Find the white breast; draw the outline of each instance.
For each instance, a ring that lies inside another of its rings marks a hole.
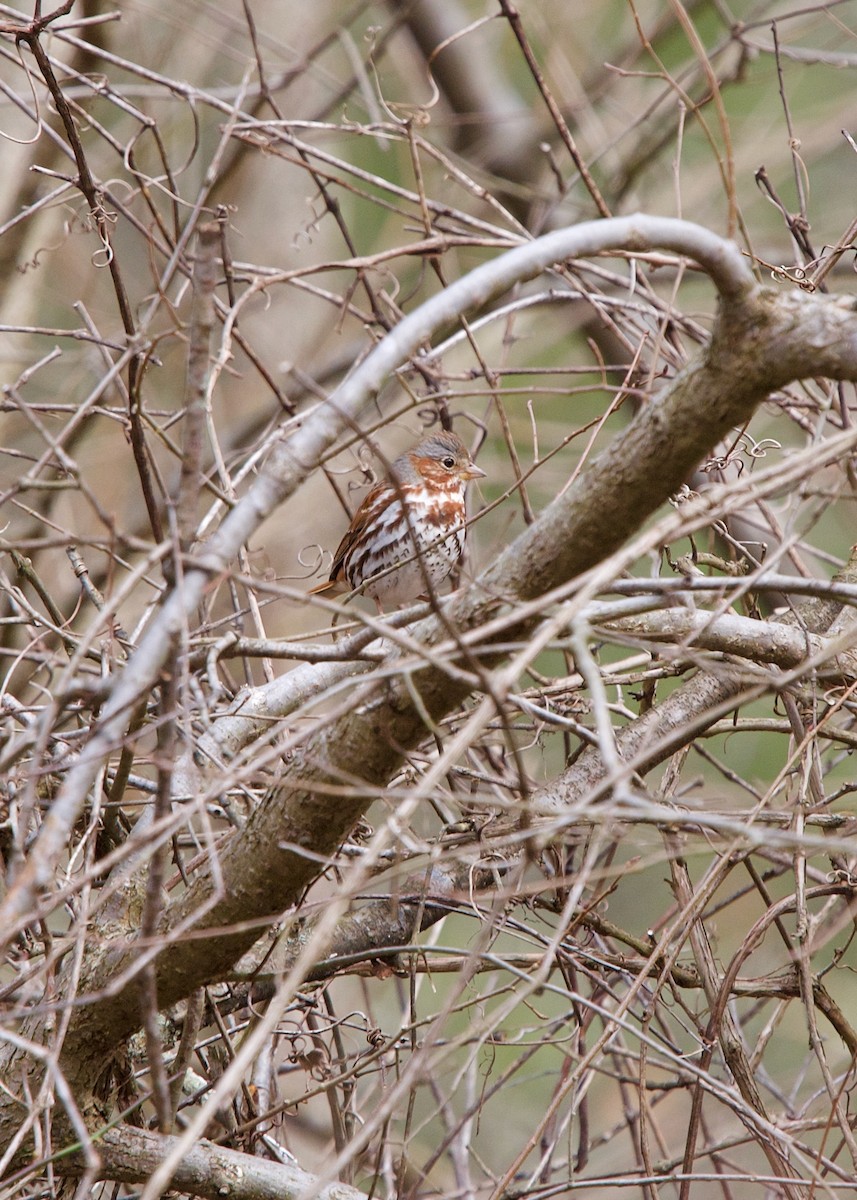
[[[385,512],[376,547],[378,561],[374,574],[394,567],[389,573],[369,583],[364,589],[364,593],[384,604],[402,604],[412,602],[427,593],[426,576],[434,589],[446,580],[462,557],[465,540],[465,528],[460,522],[437,523],[438,504],[436,496],[421,489],[408,497],[409,528],[402,537],[401,503],[397,499]],[[444,499],[444,505],[455,499],[455,493],[449,493]],[[463,489],[458,489],[458,495],[462,497]],[[427,513],[432,513],[432,519],[427,519]]]

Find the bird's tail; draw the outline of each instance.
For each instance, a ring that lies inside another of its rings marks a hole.
[[[306,594],[311,595],[322,594],[334,590],[337,585],[337,581],[328,579],[310,588]]]

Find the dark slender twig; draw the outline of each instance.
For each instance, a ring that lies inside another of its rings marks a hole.
[[[132,341],[136,338],[136,328],[130,303],[109,233],[109,223],[102,192],[90,170],[70,107],[56,77],[51,62],[40,41],[40,34],[55,18],[70,11],[71,2],[51,15],[34,22],[28,29],[16,31],[16,40],[27,45],[34,57],[60,115],[76,162],[78,173],[76,183],[86,200],[106,257],[106,264],[110,272],[121,320],[127,337]],[[156,501],[141,417],[140,360],[136,353],[129,361],[129,408],[131,443],[153,535],[157,543],[162,540],[163,533],[159,505]]]
[[[570,130],[552,94],[545,81],[543,73],[526,36],[519,12],[509,0],[499,0],[500,7],[507,19],[524,56],[528,67],[554,122],[556,128],[600,215],[605,218],[611,216],[611,211],[578,149]]]

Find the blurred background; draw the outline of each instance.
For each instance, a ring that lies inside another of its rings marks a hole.
[[[42,42],[71,113],[99,206],[94,213],[75,183],[80,166],[34,56],[8,33],[0,45],[0,499],[2,692],[9,736],[35,718],[94,611],[83,573],[114,608],[119,630],[97,642],[91,672],[116,670],[123,636],[134,642],[167,587],[157,546],[170,541],[186,430],[195,231],[203,220],[218,223],[218,278],[198,515],[198,549],[257,472],[275,437],[298,426],[405,313],[500,250],[564,224],[639,211],[687,218],[736,239],[760,279],[777,289],[826,287],[853,295],[853,226],[857,188],[857,0],[808,5],[750,0],[520,0],[517,5],[449,0],[378,3],[87,1],[53,24]],[[582,953],[537,990],[517,987],[553,935],[562,901],[533,892],[487,914],[478,906],[435,927],[437,972],[393,978],[382,968],[329,985],[330,1022],[309,1031],[300,1005],[278,1044],[277,1134],[309,1171],[320,1171],[421,1045],[434,1047],[404,1109],[354,1169],[355,1181],[381,1176],[388,1195],[675,1195],[694,1067],[704,1048],[705,997],[650,979],[629,1002],[622,955],[635,964],[678,910],[660,832],[617,824],[615,848],[591,875],[587,919],[572,931]],[[380,466],[440,421],[451,421],[488,475],[471,489],[470,574],[487,564],[705,342],[715,301],[709,281],[664,255],[640,265],[615,257],[559,267],[439,338],[379,395],[377,408],[255,537],[232,576],[214,586],[186,644],[203,650],[229,631],[255,638],[326,638],[330,617],[305,601]],[[855,1165],[826,1125],[832,1102],[807,1045],[806,1013],[787,990],[742,1002],[742,1027],[771,1111],[803,1162],[821,1161],[833,1191]],[[782,569],[828,579],[853,543],[853,472],[843,464],[756,513],[730,543],[713,531],[695,546],[730,561],[791,541]],[[690,760],[677,797],[691,808],[737,810],[763,799],[787,808],[791,746],[784,724],[716,730]],[[852,421],[854,390],[812,380],[776,395],[689,483],[734,479]],[[765,1163],[732,1108],[715,1100],[703,1119],[707,1153],[693,1197],[766,1195]],[[794,888],[790,853],[756,847],[767,892],[728,874],[705,905],[722,966],[768,901]],[[518,803],[516,770],[499,727],[487,735],[438,808],[418,817],[413,836],[433,840],[447,817],[486,817],[465,789],[494,791],[499,814]],[[590,721],[568,647],[557,642],[520,684],[543,707]],[[510,724],[534,787],[561,771],[576,743],[568,732],[521,710]],[[617,727],[639,713],[645,673],[626,644],[599,647]],[[601,1030],[603,1014],[628,1001],[630,1016],[583,1083],[563,1099],[566,1074]],[[819,936],[819,973],[836,963],[839,1007],[854,1010],[851,930]],[[216,675],[227,696],[289,668],[253,656],[219,662]],[[849,741],[824,749],[825,788],[849,807]],[[477,947],[505,962],[466,987],[442,966]],[[331,1124],[331,1064],[359,1064],[380,1029],[387,1049],[337,1086],[344,1125]],[[789,941],[765,942],[743,973],[791,970]],[[846,1107],[852,1049],[825,1028]],[[703,836],[684,848],[693,878],[721,851]],[[370,815],[383,822],[408,782],[407,770]],[[200,1063],[216,1074],[221,1031],[200,1044]],[[144,781],[154,775],[152,743],[142,739],[135,770]],[[656,547],[634,570],[666,574]],[[743,716],[775,721],[770,697]],[[827,879],[828,861],[815,846],[814,880]],[[525,1152],[526,1170],[502,1183],[515,1155]],[[234,1127],[248,1119],[248,1096],[235,1100]],[[29,10],[0,5],[9,28]],[[128,812],[149,802],[131,786]],[[710,1077],[730,1088],[722,1062]]]

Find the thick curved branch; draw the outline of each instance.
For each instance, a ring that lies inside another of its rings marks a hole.
[[[534,529],[519,536],[482,579],[484,586],[525,598],[535,597],[606,558],[680,487],[699,462],[729,430],[744,423],[767,394],[795,380],[816,374],[836,379],[857,379],[857,312],[851,297],[840,301],[799,293],[780,296],[761,291],[740,303],[722,304],[712,341],[703,358],[689,365],[627,426],[563,496],[544,511]]]
[[[745,420],[771,389],[804,372],[857,375],[857,320],[850,306],[820,298],[755,296],[751,304],[741,304],[742,323],[729,305],[719,321],[708,355],[665,389],[579,478],[575,485],[548,507],[476,583],[455,596],[445,615],[461,631],[474,630],[502,614],[504,639],[525,640],[542,614],[540,605],[520,606],[520,598],[538,596],[598,564],[670,496],[703,455],[734,425]],[[312,737],[297,751],[281,784],[253,813],[245,829],[226,844],[218,860],[226,890],[217,894],[213,877],[202,873],[167,912],[160,932],[168,943],[171,931],[193,922],[197,935],[194,941],[166,944],[157,962],[160,1003],[171,1004],[224,971],[253,943],[253,931],[237,927],[250,918],[273,917],[294,903],[319,870],[318,859],[333,854],[375,795],[400,765],[403,754],[426,736],[425,715],[436,722],[464,700],[469,686],[459,677],[421,662],[418,673],[356,686],[351,711]],[[72,1019],[66,1043],[69,1072],[91,1072],[115,1044],[137,1027],[137,1011],[133,986],[99,1000],[96,1020]],[[118,943],[104,953],[84,983],[94,993],[134,966],[136,947]],[[700,528],[728,495],[737,504],[747,503],[741,487],[715,488],[694,509]],[[734,685],[712,677],[704,707],[716,716],[734,704]],[[812,450],[814,466],[854,448],[855,430]],[[756,474],[746,487],[767,487],[767,495],[789,483],[789,467]],[[434,646],[444,639],[447,626],[432,619],[417,627],[413,635]],[[330,798],[330,788],[357,778],[363,786]],[[421,703],[415,706],[410,688],[418,683]],[[668,519],[681,529],[682,513]],[[797,461],[790,469],[798,473],[806,467]]]
[[[640,253],[664,249],[690,258],[709,274],[728,310],[733,307],[745,315],[746,303],[756,290],[752,275],[736,246],[694,223],[638,215],[582,224],[558,230],[509,251],[469,273],[409,314],[391,331],[318,410],[272,452],[269,463],[205,547],[196,569],[190,569],[157,613],[125,670],[121,674],[89,741],[68,774],[41,827],[24,869],[0,907],[0,941],[5,945],[31,913],[39,890],[47,887],[100,765],[121,741],[132,707],[156,682],[175,637],[180,636],[187,615],[195,610],[212,578],[222,573],[266,518],[295,491],[379,391],[389,376],[415,355],[435,331],[520,283],[567,259],[618,250]]]
[[[506,619],[502,637],[525,639],[541,615],[541,605],[520,606],[520,601],[539,596],[598,564],[640,527],[733,425],[742,423],[773,388],[808,374],[857,379],[857,322],[852,303],[801,294],[776,297],[757,291],[735,247],[684,223],[637,218],[576,227],[507,253],[446,290],[400,324],[336,393],[338,405],[311,419],[276,455],[268,471],[230,515],[208,548],[207,561],[219,568],[275,503],[294,490],[308,469],[329,447],[347,414],[358,412],[368,394],[442,323],[568,252],[609,248],[618,238],[635,249],[649,249],[655,235],[672,249],[693,250],[719,284],[723,303],[708,353],[668,385],[476,583],[452,599],[446,615],[460,631],[475,630],[500,614]],[[351,711],[313,736],[291,760],[288,774],[220,853],[219,868],[226,887],[220,894],[211,875],[201,873],[166,913],[160,930],[165,946],[157,961],[159,1002],[168,1006],[226,970],[255,940],[251,919],[277,915],[294,903],[363,812],[375,791],[386,784],[407,751],[426,735],[425,715],[435,722],[463,701],[469,687],[460,677],[421,663],[418,674],[356,685]],[[112,1049],[139,1024],[134,982],[111,991],[110,983],[132,971],[139,956],[135,943],[117,939],[86,962],[81,991],[101,997],[94,1005],[71,1015],[62,1064],[72,1083],[84,1088],[93,1082]],[[180,623],[210,576],[193,570],[153,623],[108,705],[100,728],[82,754],[45,821],[47,826],[58,809],[68,821],[105,753],[121,735],[126,707],[156,678],[166,652],[166,633]],[[36,845],[36,864],[4,906],[8,931],[27,909],[29,892],[51,861]],[[413,632],[430,646],[444,640],[447,625],[429,619]],[[366,785],[330,799],[329,788],[356,777]],[[190,923],[198,934],[192,941],[170,941],[170,933]],[[415,705],[410,688],[417,682],[421,704]],[[710,519],[701,503],[699,523]]]
[[[327,946],[324,959],[319,961],[308,974],[309,981],[321,981],[335,975],[344,964],[365,961],[413,943],[417,936],[453,911],[455,898],[494,885],[500,872],[498,863],[490,869],[463,861],[456,861],[408,876],[396,888],[395,895],[356,905],[340,919]],[[247,982],[243,996],[255,1003],[270,998],[279,980],[293,968],[301,951],[313,936],[317,920],[312,918],[292,925],[282,932],[274,931],[254,945],[229,974],[230,980]],[[235,1006],[241,1007],[242,992],[237,988]]]

